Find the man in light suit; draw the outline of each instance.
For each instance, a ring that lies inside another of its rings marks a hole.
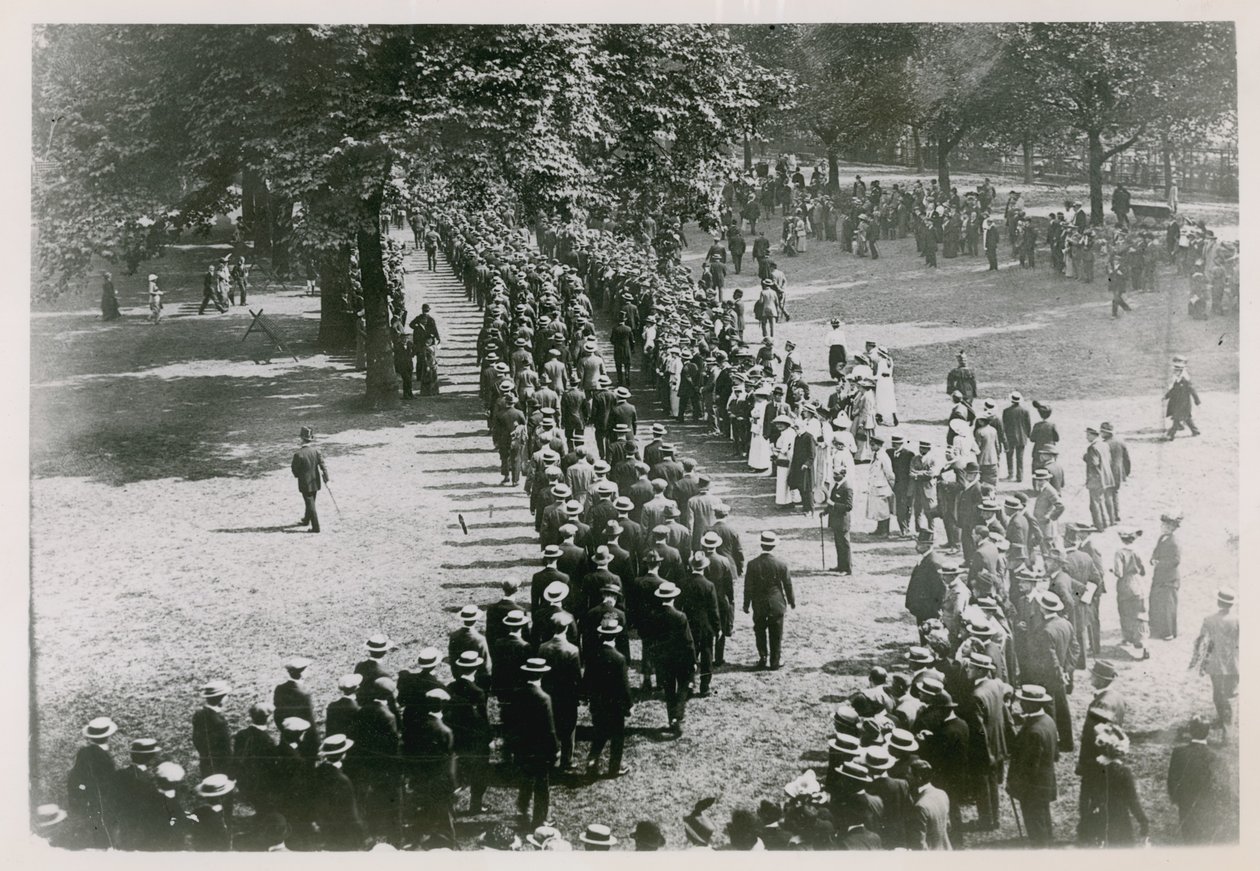
[[[298,480],[299,490],[303,497],[305,512],[298,525],[309,525],[313,533],[320,532],[319,518],[316,509],[316,498],[322,483],[328,483],[329,477],[322,454],[315,446],[313,429],[303,426],[300,431],[302,446],[295,452],[291,464],[292,473]]]
[[[912,794],[913,806],[909,815],[907,839],[908,845],[912,850],[952,850],[949,834],[950,799],[944,791],[931,784],[932,765],[924,760],[915,760],[910,767],[910,786]]]

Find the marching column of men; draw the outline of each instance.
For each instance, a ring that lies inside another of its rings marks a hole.
[[[477,345],[481,397],[504,484],[525,486],[542,550],[527,595],[513,578],[485,613],[466,605],[447,643],[451,681],[438,680],[439,649],[423,648],[411,668],[394,673],[384,662],[394,643],[375,635],[320,722],[298,657],[283,663],[289,678],[248,709],[249,724],[233,735],[224,706],[232,690],[222,680],[205,684],[191,727],[201,775],[190,810],[177,794],[186,773],[148,737],[130,743],[131,766],[117,771],[107,741],[118,729],[107,717],[91,721],[68,780],[67,812],[48,812],[49,826],[70,823],[72,845],[132,849],[360,849],[371,843],[456,847],[453,816],[460,788],[469,788],[468,813],[481,813],[495,777],[494,758],[517,791],[516,810],[532,828],[548,824],[551,777],[577,767],[576,728],[585,703],[594,729],[584,771],[596,777],[608,747],[608,777],[626,776],[626,719],[659,689],[666,733],[682,734],[689,699],[711,695],[734,628],[738,581],[753,624],[758,668],[782,668],[785,613],[796,605],[790,569],[776,554],[776,533],[760,534],[760,555],[748,561],[706,476],[655,424],[643,448],[630,383],[637,348],[644,378],[670,417],[697,416],[753,460],[763,442],[787,445],[786,505],[822,506],[831,519],[840,571],[849,573],[848,528],[854,497],[845,475],[854,463],[877,461],[886,487],[868,498],[868,515],[886,535],[894,518],[922,555],[905,594],[923,645],[910,648],[905,673],[872,672],[870,683],[834,712],[825,783],[801,784],[792,797],[807,806],[824,802],[846,843],[944,850],[963,843],[963,809],[975,803],[978,831],[999,826],[1003,780],[1032,845],[1053,844],[1050,804],[1058,797],[1055,760],[1080,742],[1080,841],[1089,844],[1130,843],[1148,828],[1125,762],[1124,703],[1115,667],[1100,658],[1098,607],[1105,588],[1101,556],[1089,536],[1119,522],[1119,488],[1131,470],[1127,451],[1109,423],[1089,432],[1085,462],[1093,525],[1062,524],[1064,480],[1048,405],[1033,426],[1017,392],[1004,412],[982,400],[963,353],[947,381],[951,410],[943,465],[928,440],[914,449],[897,433],[886,453],[874,427],[897,425],[889,352],[868,341],[865,354],[848,355],[836,320],[827,361],[840,384],[825,404],[811,400],[792,348],[779,360],[770,341],[756,356],[744,345],[740,298],[701,302],[685,269],[667,261],[645,270],[642,249],[610,232],[539,220],[536,250],[494,216],[434,210],[429,233],[485,314]],[[1229,726],[1237,683],[1237,624],[1231,591],[1221,591],[1221,613],[1204,622],[1195,661],[1212,679],[1221,725]],[[1149,630],[1158,638],[1176,636],[1180,514],[1169,511],[1151,561]],[[1186,765],[1214,766],[1197,743],[1175,758],[1168,784],[1187,832],[1205,840],[1214,781]],[[1137,646],[1145,636],[1144,566],[1135,554],[1115,562],[1121,618]],[[1078,740],[1067,700],[1089,656],[1094,693]],[[1026,444],[1031,444],[1033,493],[996,494],[1000,455],[1007,454],[1007,479],[1022,482]],[[618,386],[614,388],[594,336],[596,307],[609,320]],[[233,810],[242,803],[254,809],[254,826],[237,833]],[[642,682],[631,686],[634,637]],[[941,519],[947,547],[937,547],[936,520]]]

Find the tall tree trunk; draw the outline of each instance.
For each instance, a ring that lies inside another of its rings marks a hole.
[[[1025,185],[1030,185],[1034,183],[1034,152],[1035,144],[1031,136],[1026,135],[1023,139],[1022,144],[1023,172],[1023,181]]]
[[[351,257],[351,246],[347,244],[322,252],[319,259],[319,282],[321,301],[318,345],[327,352],[354,348],[356,335],[356,319],[350,305],[351,283],[350,279]]]
[[[1104,151],[1102,143],[1100,130],[1088,130],[1087,134],[1088,138],[1090,206],[1091,210],[1091,226],[1104,226],[1104,206],[1102,173],[1104,158]]]
[[[914,157],[914,165],[917,172],[923,172],[925,169],[922,144],[919,129],[917,125],[911,126]]]
[[[1161,136],[1161,153],[1164,188],[1164,202],[1170,202],[1171,198],[1172,174],[1172,158],[1171,145],[1166,134]]]
[[[952,147],[947,136],[937,136],[936,143],[936,156],[938,179],[938,183],[943,193],[948,196],[950,192],[951,184],[949,162],[949,157]]]
[[[293,200],[278,196],[270,197],[271,233],[271,244],[272,272],[281,279],[287,278],[291,270],[291,254],[290,250],[293,210]]]
[[[383,183],[378,183],[362,204],[362,215],[358,224],[357,239],[367,333],[367,364],[366,393],[370,406],[375,407],[394,404],[398,399],[397,376],[394,368],[393,351],[388,312],[389,287],[385,273],[380,224],[383,195]]]
[[[751,173],[753,168],[752,153],[752,146],[749,132],[745,131],[743,139],[743,165],[746,173]]]
[[[265,181],[255,169],[247,167],[242,172],[243,216],[254,246],[253,251],[255,257],[269,257],[272,250],[272,225],[270,195]]]
[[[828,180],[828,189],[833,197],[839,195],[839,185],[838,154],[835,148],[827,148],[828,171],[829,175]]]

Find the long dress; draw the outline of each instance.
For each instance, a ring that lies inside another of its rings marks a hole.
[[[120,317],[120,310],[114,287],[112,283],[108,283],[103,286],[101,303],[102,319],[106,321],[111,321]]]
[[[880,450],[874,455],[868,477],[866,515],[868,519],[878,522],[888,521],[892,514],[893,486],[895,478],[890,459],[886,451]]]
[[[881,349],[877,349],[873,354],[875,369],[875,407],[878,420],[885,426],[895,426],[897,422],[897,405],[893,372],[893,363],[890,357]]]
[[[853,429],[853,436],[856,444],[855,461],[860,464],[870,462],[872,455],[870,439],[874,434],[875,426],[874,399],[874,390],[867,388],[861,388],[855,395],[852,409]]]
[[[1114,572],[1118,579],[1116,594],[1121,632],[1124,642],[1139,648],[1144,647],[1148,632],[1147,599],[1143,577],[1146,571],[1141,559],[1130,547],[1123,546],[1116,551],[1114,559]]]
[[[750,444],[747,461],[749,468],[755,471],[764,472],[771,467],[771,448],[770,443],[764,436],[764,418],[769,402],[763,397],[758,397],[750,413]]]
[[[776,504],[781,506],[794,504],[799,501],[799,492],[788,484],[790,464],[797,432],[791,427],[786,427],[778,437],[775,443],[776,495]]]
[[[1177,636],[1177,616],[1180,580],[1179,575],[1180,549],[1174,533],[1166,533],[1158,540],[1151,557],[1152,577],[1149,598],[1149,625],[1151,635],[1160,639]]]
[[[831,453],[831,427],[825,421],[814,418],[809,421],[808,428],[815,441],[813,468],[813,505],[820,505],[825,503],[832,476]]]

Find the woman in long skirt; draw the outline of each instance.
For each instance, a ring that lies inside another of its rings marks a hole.
[[[763,394],[759,388],[754,398],[754,404],[750,414],[750,430],[749,449],[747,461],[749,468],[757,472],[765,472],[769,470],[772,462],[770,442],[764,436],[764,420],[768,404],[768,394]]]
[[[1092,817],[1103,847],[1131,847],[1136,845],[1139,837],[1145,842],[1149,832],[1149,820],[1143,809],[1134,774],[1125,761],[1130,747],[1130,741],[1120,727],[1110,723],[1101,723],[1097,728],[1095,742],[1101,769],[1099,788],[1094,791],[1088,807],[1082,809],[1082,813]]]
[[[1123,526],[1118,532],[1122,545],[1117,550],[1114,557],[1113,571],[1117,579],[1116,595],[1120,626],[1123,642],[1135,649],[1135,658],[1146,660],[1151,655],[1144,644],[1149,633],[1145,582],[1144,577],[1146,573],[1145,565],[1131,545],[1141,531]]]
[[[779,417],[774,422],[778,430],[773,453],[776,475],[776,505],[791,507],[800,500],[799,492],[789,486],[788,479],[796,434],[788,417]]]
[[[1182,518],[1178,511],[1161,515],[1161,533],[1151,557],[1152,574],[1149,615],[1150,632],[1153,637],[1164,640],[1174,639],[1177,634],[1177,617],[1180,580],[1179,575],[1180,549],[1175,534]]]
[[[855,465],[854,456],[856,452],[856,442],[850,430],[851,423],[847,415],[841,413],[833,422],[834,430],[832,438],[831,467],[832,474],[825,480],[829,481],[833,480],[835,470],[843,465],[848,476],[847,480],[852,481]]]
[[[856,445],[855,462],[859,464],[870,462],[873,456],[870,440],[874,435],[875,427],[874,392],[874,380],[864,377],[858,384],[860,390],[854,395],[852,407],[853,435]]]

